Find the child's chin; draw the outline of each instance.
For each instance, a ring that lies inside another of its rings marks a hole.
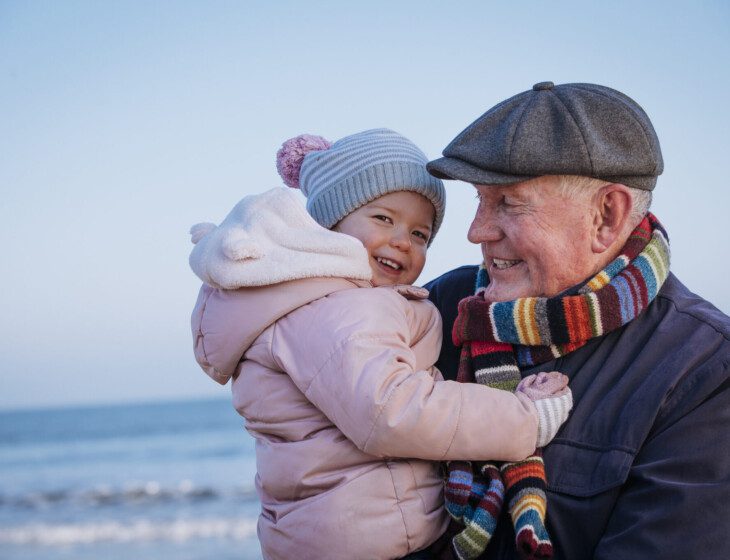
[[[384,287],[396,285],[400,283],[398,281],[380,276],[376,276],[374,275],[371,282],[374,287]]]

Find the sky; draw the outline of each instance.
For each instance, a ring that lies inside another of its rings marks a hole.
[[[162,1],[126,2],[0,0],[0,233],[2,240],[0,304],[0,409],[222,396],[229,392],[204,375],[193,359],[189,319],[200,283],[188,267],[190,225],[204,221],[220,222],[241,197],[282,185],[275,169],[275,152],[285,139],[304,132],[335,139],[368,128],[388,127],[404,134],[435,159],[455,135],[495,104],[542,81],[599,83],[620,90],[639,102],[654,122],[663,150],[665,169],[654,193],[653,210],[669,231],[673,271],[688,287],[730,314],[727,218],[730,196],[725,165],[729,157],[730,5],[724,1],[631,1],[415,2]],[[454,267],[479,262],[479,250],[465,239],[476,204],[472,186],[450,181],[444,225],[430,251],[422,283]]]

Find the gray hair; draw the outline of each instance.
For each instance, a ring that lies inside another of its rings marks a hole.
[[[572,175],[559,175],[560,183],[560,192],[563,197],[574,199],[592,194],[600,188],[611,183],[606,181],[589,177]],[[652,201],[652,191],[644,190],[631,187],[627,187],[631,195],[632,201],[630,219],[633,227],[637,226],[648,211]]]

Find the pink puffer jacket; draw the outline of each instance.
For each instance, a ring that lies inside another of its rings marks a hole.
[[[258,530],[264,557],[275,559],[307,558],[397,558],[430,545],[447,525],[438,461],[453,459],[519,460],[534,450],[538,424],[536,409],[526,397],[477,385],[444,381],[433,367],[441,347],[440,315],[428,301],[408,299],[392,288],[368,288],[365,283],[333,278],[310,278],[251,288],[223,290],[202,286],[192,319],[196,359],[211,377],[223,385],[232,377],[233,402],[256,441],[258,475],[256,481],[262,507]]]

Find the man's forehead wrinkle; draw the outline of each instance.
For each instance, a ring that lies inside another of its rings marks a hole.
[[[474,186],[478,192],[481,198],[497,198],[503,195],[503,191],[504,185],[475,185]]]
[[[501,196],[508,195],[517,197],[526,201],[533,201],[539,198],[544,198],[547,193],[555,193],[556,182],[551,181],[551,176],[543,176],[535,179],[519,183],[503,184],[475,184],[474,187],[487,194],[491,194],[495,196]]]

